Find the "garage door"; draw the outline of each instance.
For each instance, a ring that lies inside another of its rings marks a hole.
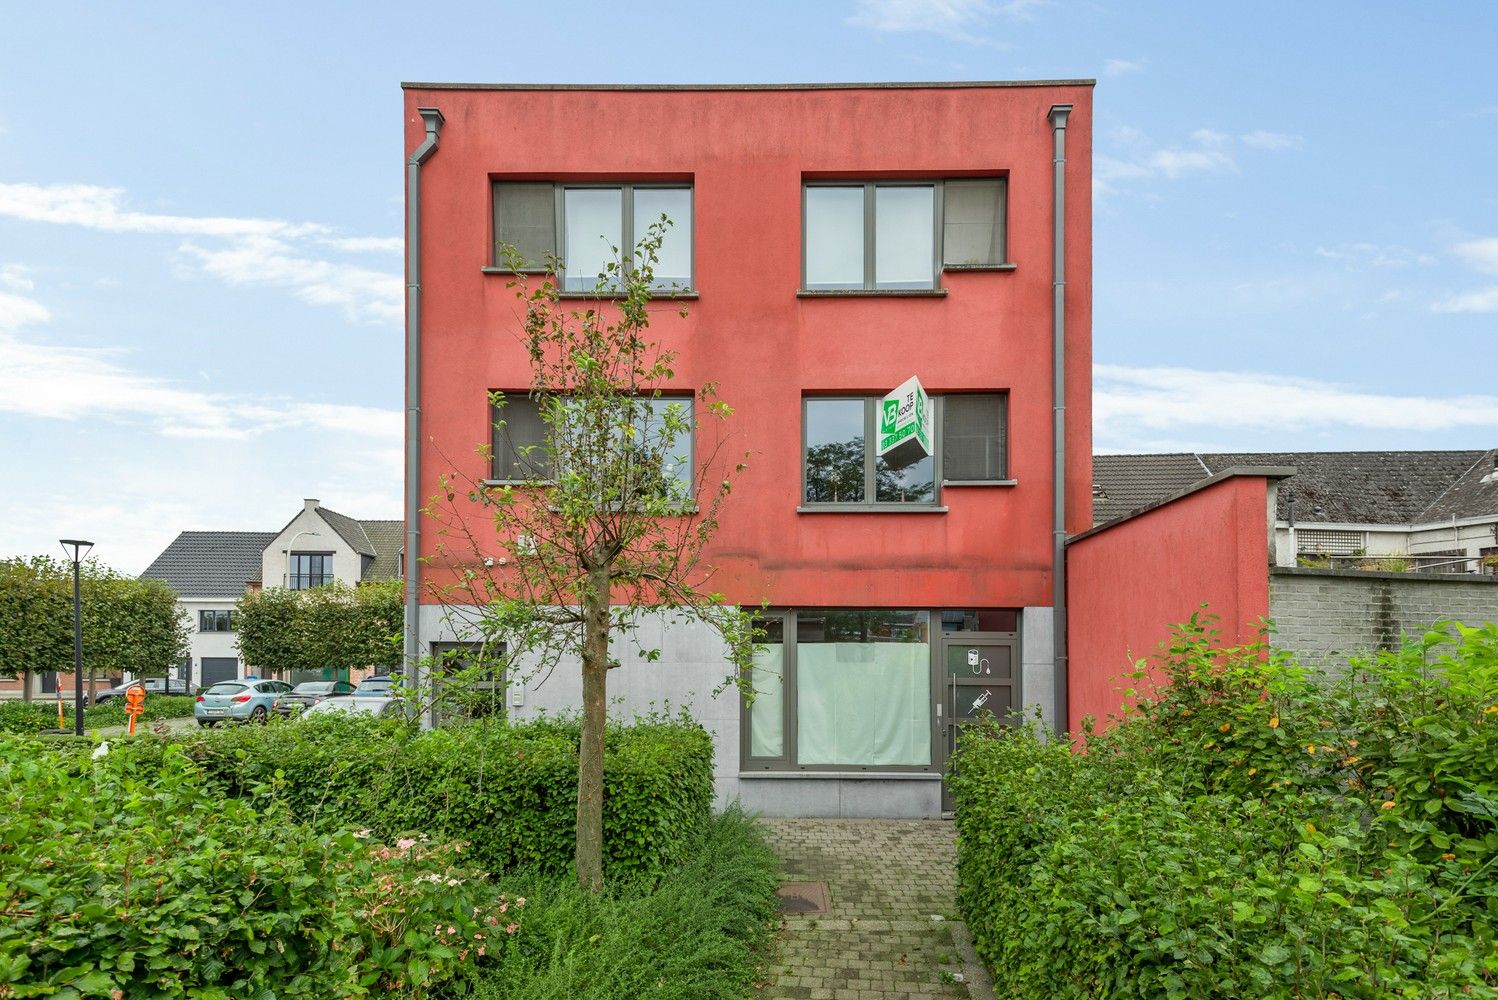
[[[204,687],[226,680],[236,680],[239,675],[239,666],[237,658],[203,657],[201,661],[201,674],[200,683]]]

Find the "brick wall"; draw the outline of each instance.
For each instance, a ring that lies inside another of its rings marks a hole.
[[[1299,654],[1307,663],[1339,662],[1349,655],[1397,646],[1402,632],[1422,632],[1438,619],[1451,618],[1474,624],[1498,619],[1498,578],[1470,576],[1417,576],[1409,574],[1289,568],[1275,568],[1270,575],[1270,615],[1277,626],[1273,645]]]

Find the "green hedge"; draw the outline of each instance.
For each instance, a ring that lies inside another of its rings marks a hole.
[[[30,703],[9,700],[0,702],[0,732],[24,734],[56,729],[58,720],[56,701],[37,700]],[[194,698],[187,696],[171,696],[149,695],[136,730],[154,720],[192,717],[194,711]],[[84,713],[85,729],[91,729],[128,725],[129,720],[123,700],[115,699],[102,705],[86,707]],[[64,728],[71,728],[74,716],[72,700],[64,700]]]
[[[146,738],[157,749],[148,775],[129,751],[114,751],[96,763],[71,740],[55,744],[0,735],[0,987],[0,997],[69,999],[117,996],[203,1000],[431,997],[436,983],[458,989],[487,965],[504,963],[523,919],[489,882],[459,864],[451,846],[412,840],[387,846],[343,832],[331,835],[295,820],[283,803],[224,798],[181,747]]]
[[[962,739],[952,783],[957,809],[960,904],[980,954],[1016,998],[1495,997],[1498,986],[1498,626],[1434,632],[1401,650],[1331,676],[1307,671],[1257,645],[1225,649],[1208,621],[1195,619],[1179,629],[1159,662],[1166,684],[1141,689],[1139,707],[1109,732],[1091,735],[1085,753],[1034,729],[973,729]]]
[[[494,873],[522,867],[562,872],[574,857],[579,728],[575,722],[551,720],[512,726],[493,721],[421,733],[397,721],[328,717],[305,718],[286,723],[173,734],[169,739],[197,762],[217,789],[234,798],[255,799],[272,795],[287,802],[296,817],[324,829],[368,829],[386,839],[417,831],[439,838],[469,841],[473,862]],[[698,724],[687,721],[644,721],[631,725],[611,725],[606,735],[604,833],[605,868],[610,875],[656,874],[683,862],[709,819],[714,798],[712,737]],[[135,741],[110,760],[149,774],[164,746],[160,740]]]

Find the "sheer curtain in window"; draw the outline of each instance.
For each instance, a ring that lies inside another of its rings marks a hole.
[[[837,617],[864,618],[851,629],[830,626],[822,638],[835,641],[808,641],[812,636],[798,638],[796,650],[797,764],[849,766],[929,765],[931,759],[930,714],[930,653],[924,613],[870,612]],[[912,633],[899,634],[914,623],[918,641],[905,641]]]

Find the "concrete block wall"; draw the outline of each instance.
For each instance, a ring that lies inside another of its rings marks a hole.
[[[1463,575],[1429,575],[1288,568],[1275,568],[1270,574],[1270,615],[1276,625],[1273,646],[1298,654],[1306,663],[1329,664],[1343,662],[1348,656],[1398,646],[1402,633],[1421,633],[1439,619],[1454,619],[1473,624],[1498,620],[1498,577]]]

